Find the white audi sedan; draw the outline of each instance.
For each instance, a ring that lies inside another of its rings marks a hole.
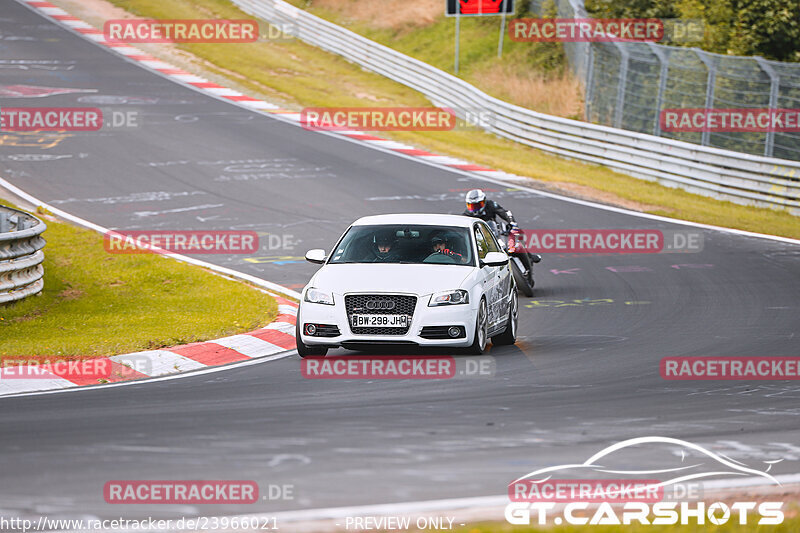
[[[507,255],[502,251],[489,227],[479,219],[459,215],[394,214],[364,217],[352,223],[329,255],[321,249],[307,251],[306,260],[323,265],[303,290],[297,317],[296,337],[298,353],[302,356],[323,356],[329,348],[362,349],[371,345],[409,345],[466,348],[469,353],[482,354],[490,337],[494,345],[513,344],[516,339],[518,308],[516,288],[509,267]]]

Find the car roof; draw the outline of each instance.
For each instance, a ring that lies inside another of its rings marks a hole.
[[[412,225],[434,225],[464,227],[469,227],[477,220],[476,218],[462,215],[436,214],[415,213],[401,213],[397,214],[392,214],[376,215],[363,217],[357,220],[351,225],[355,226],[374,225],[407,224]]]

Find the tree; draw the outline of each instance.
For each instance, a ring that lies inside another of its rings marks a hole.
[[[612,2],[605,0],[586,0],[586,9],[596,18],[667,18],[702,19],[705,27],[704,39],[700,46],[707,51],[730,55],[758,55],[774,60],[800,62],[800,1],[796,0],[616,0]],[[688,47],[698,43],[686,43]],[[669,43],[679,45],[683,43]]]

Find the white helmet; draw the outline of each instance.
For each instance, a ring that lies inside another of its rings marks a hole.
[[[480,189],[474,189],[469,191],[466,195],[465,199],[468,211],[473,213],[478,212],[485,206],[486,194]]]

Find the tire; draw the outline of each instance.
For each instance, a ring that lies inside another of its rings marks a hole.
[[[316,346],[308,346],[303,343],[300,333],[300,326],[301,322],[299,308],[296,318],[296,347],[298,354],[301,358],[315,356],[324,356],[327,354],[328,348],[323,346],[320,347]]]
[[[532,278],[526,277],[523,272],[517,264],[518,259],[511,257],[510,263],[513,276],[519,290],[527,297],[533,297],[533,283]]]
[[[516,291],[511,291],[511,299],[508,322],[505,330],[500,334],[492,337],[492,341],[493,345],[511,345],[515,344],[518,325],[518,299]]]
[[[472,345],[467,349],[467,353],[471,355],[482,355],[485,349],[488,339],[488,314],[486,300],[482,298],[479,307],[478,314],[476,320],[476,327]]]

